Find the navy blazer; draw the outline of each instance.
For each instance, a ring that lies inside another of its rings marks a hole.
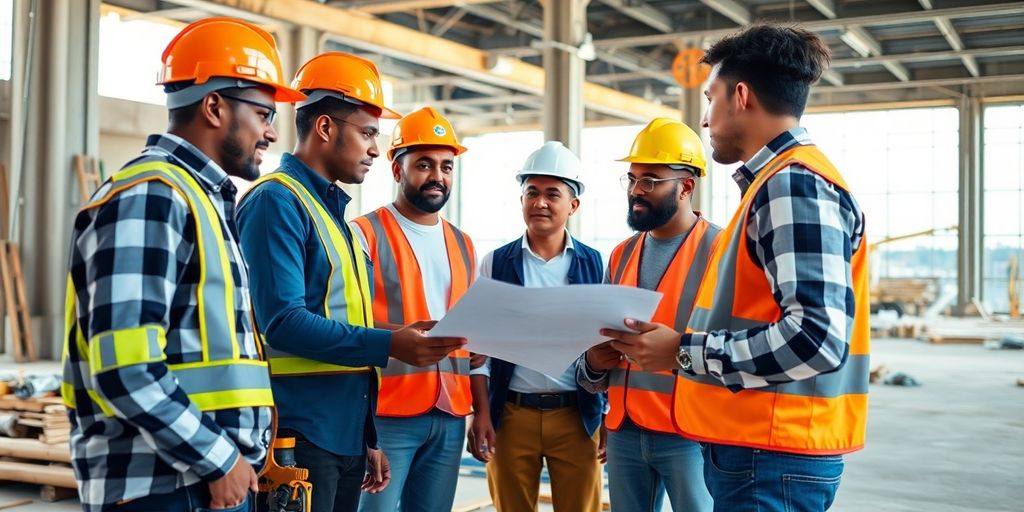
[[[599,252],[573,239],[574,247],[568,275],[568,284],[600,284],[603,280],[603,261]],[[492,274],[493,279],[522,286],[524,284],[523,237],[496,249],[493,255]],[[493,427],[498,430],[511,379],[516,365],[496,358],[491,358],[491,364],[489,384],[489,402]],[[577,384],[578,405],[584,426],[588,435],[593,435],[601,423],[606,401],[606,395],[589,393]]]

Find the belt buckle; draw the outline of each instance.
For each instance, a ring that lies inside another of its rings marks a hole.
[[[561,396],[558,394],[543,393],[538,395],[537,409],[544,411],[548,411],[558,409],[562,407],[561,400],[560,401]]]

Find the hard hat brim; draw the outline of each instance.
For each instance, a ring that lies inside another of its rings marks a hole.
[[[529,177],[536,176],[549,176],[564,181],[570,181],[574,183],[578,190],[577,195],[579,196],[583,194],[585,190],[585,186],[581,181],[550,172],[546,171],[522,171],[515,177],[521,187]]]
[[[274,90],[274,101],[282,103],[293,103],[304,100],[307,96],[303,93],[293,88],[276,84],[263,82],[262,84],[272,87]]]

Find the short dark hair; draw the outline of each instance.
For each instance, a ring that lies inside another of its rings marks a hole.
[[[327,96],[312,104],[297,109],[295,116],[296,135],[300,141],[304,141],[309,134],[313,132],[316,119],[323,115],[333,116],[340,119],[345,119],[361,107],[357,105],[337,98]]]
[[[805,108],[810,86],[817,81],[828,66],[831,54],[826,44],[817,34],[795,26],[783,26],[767,24],[757,24],[735,35],[726,37],[712,45],[703,57],[702,62],[712,65],[720,65],[717,75],[730,84],[730,96],[735,84],[741,80],[749,84],[768,113],[801,117]]]
[[[202,100],[192,103],[192,104],[177,108],[168,110],[168,117],[169,123],[173,126],[183,126],[193,121],[199,110]],[[170,93],[179,91],[193,85],[193,81],[185,81],[171,83],[164,86],[165,93]],[[213,91],[231,96],[236,96],[241,94],[246,88],[232,87],[228,88]]]

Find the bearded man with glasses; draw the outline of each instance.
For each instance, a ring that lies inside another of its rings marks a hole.
[[[620,178],[629,200],[628,225],[638,233],[618,245],[611,255],[604,282],[655,290],[663,295],[653,321],[684,328],[689,319],[695,296],[720,230],[692,208],[691,201],[698,179],[707,173],[702,141],[693,130],[677,120],[658,118],[646,126],[635,139],[630,154],[620,161],[630,162],[629,171]],[[673,510],[710,511],[713,503],[703,481],[703,459],[698,443],[678,436],[672,420],[672,395],[677,377],[670,371],[644,372],[607,342],[589,349],[577,363],[577,383],[592,393],[608,392],[609,409],[605,419],[610,498],[612,509],[645,512],[661,511],[666,490]]]

